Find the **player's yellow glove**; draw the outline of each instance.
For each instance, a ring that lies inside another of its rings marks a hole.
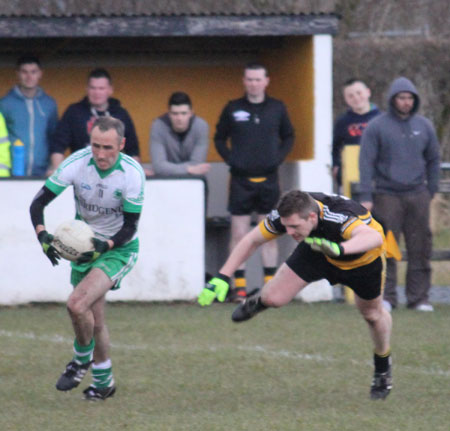
[[[305,240],[306,243],[309,244],[314,251],[321,252],[326,255],[333,258],[338,257],[344,254],[343,248],[340,244],[328,240],[323,238],[311,237],[307,237]]]
[[[45,254],[51,262],[54,267],[59,264],[58,260],[61,258],[58,252],[55,247],[51,245],[52,241],[53,241],[54,237],[45,230],[42,230],[37,236],[40,243]]]
[[[109,245],[107,241],[103,241],[99,239],[95,238],[91,238],[91,240],[94,246],[94,250],[92,251],[87,252],[83,253],[82,254],[77,260],[77,264],[83,263],[87,263],[95,261],[102,253],[104,253],[110,249]]]
[[[229,288],[230,278],[227,276],[219,273],[217,276],[212,278],[206,285],[201,292],[198,297],[198,303],[202,306],[209,306],[213,302],[216,297],[219,302],[224,302],[228,292]]]

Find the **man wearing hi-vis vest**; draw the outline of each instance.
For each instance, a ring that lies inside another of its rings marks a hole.
[[[0,177],[10,177],[11,162],[10,143],[4,117],[2,113],[0,113]]]

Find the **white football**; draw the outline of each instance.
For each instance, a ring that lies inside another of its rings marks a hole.
[[[52,244],[63,258],[71,261],[75,261],[80,257],[82,253],[95,250],[91,240],[94,236],[92,229],[84,222],[80,220],[70,220],[62,223],[57,227],[54,233],[54,239]]]

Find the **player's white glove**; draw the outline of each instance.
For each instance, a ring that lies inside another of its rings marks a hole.
[[[344,254],[343,247],[338,243],[330,241],[324,238],[311,237],[307,237],[305,240],[306,243],[309,244],[314,251],[321,252],[326,255],[333,258],[338,257]]]

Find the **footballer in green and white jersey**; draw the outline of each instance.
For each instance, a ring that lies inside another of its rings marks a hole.
[[[102,116],[95,121],[90,136],[90,147],[74,153],[63,162],[36,195],[30,207],[31,220],[43,251],[54,266],[61,257],[52,244],[54,237],[46,231],[44,220],[44,209],[53,199],[69,186],[73,186],[77,217],[86,222],[93,230],[96,238],[92,238],[93,250],[82,254],[77,261],[71,263],[71,282],[74,288],[66,303],[75,333],[72,358],[56,383],[56,390],[67,391],[76,388],[91,365],[93,379],[92,384],[83,391],[85,400],[103,400],[115,394],[116,389],[109,352],[109,338],[105,323],[105,296],[108,291],[119,288],[122,280],[137,262],[139,243],[136,232],[143,205],[145,177],[141,166],[133,159],[121,153],[125,143],[123,122],[112,117]]]
[[[121,229],[124,221],[123,212],[138,213],[142,211],[144,196],[145,173],[139,163],[127,155],[120,153],[115,164],[107,170],[100,170],[95,163],[90,146],[72,154],[60,165],[53,175],[46,180],[45,186],[57,195],[73,184],[77,217],[86,222],[93,230],[96,236],[104,240],[109,239]],[[131,239],[136,238],[136,234]]]

